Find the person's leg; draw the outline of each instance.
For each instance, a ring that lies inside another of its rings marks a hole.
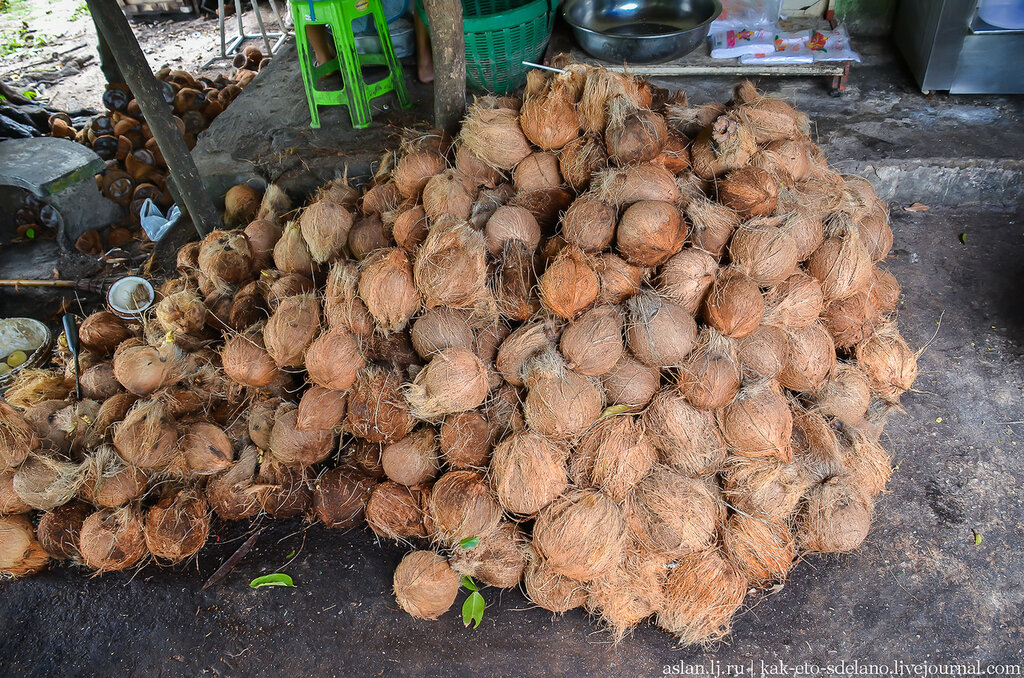
[[[113,56],[102,33],[97,26],[96,29],[98,44],[97,42],[97,49],[99,56],[101,70],[108,84],[120,84],[126,82],[116,61]]]
[[[322,65],[335,59],[337,55],[332,38],[329,34],[326,25],[320,24],[312,24],[306,26],[306,34],[308,43],[312,47],[318,65]]]
[[[434,77],[431,46],[428,27],[422,21],[418,13],[413,11],[416,43],[417,74],[418,80],[423,83],[429,83],[433,81]]]

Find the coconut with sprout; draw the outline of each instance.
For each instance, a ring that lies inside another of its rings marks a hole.
[[[691,315],[681,306],[648,289],[633,297],[627,302],[628,322],[626,329],[626,341],[632,355],[645,364],[652,367],[668,367],[682,364],[694,345],[697,335],[697,326]]]
[[[179,452],[185,476],[189,473],[204,475],[212,474],[227,469],[235,459],[233,447],[224,430],[214,424],[206,422],[195,422],[182,430],[179,439]]]
[[[529,427],[541,434],[561,439],[579,436],[600,417],[603,404],[603,395],[599,387],[590,379],[569,368],[562,357],[552,348],[525,363],[523,370],[523,379],[528,391],[523,406],[526,421]]]
[[[734,452],[745,457],[773,457],[785,462],[791,461],[792,453],[789,444],[792,428],[792,416],[785,398],[774,383],[766,382],[747,387],[741,391],[733,402],[716,412],[719,427],[725,441]]]
[[[765,310],[765,300],[756,282],[739,271],[731,268],[721,270],[706,298],[703,309],[704,319],[713,327],[724,335],[738,339],[746,336],[754,331],[760,323]]]
[[[645,477],[657,460],[658,453],[646,434],[639,419],[631,416],[612,416],[599,421],[581,438],[570,459],[569,474],[575,486],[583,488],[592,487],[600,490],[615,502],[622,502],[633,487]]]
[[[521,207],[504,205],[498,207],[487,221],[485,229],[485,240],[487,248],[491,255],[496,256],[500,255],[508,241],[520,241],[526,246],[526,250],[532,254],[538,247],[541,235],[540,228],[535,217],[527,210]]]
[[[679,368],[677,382],[679,389],[691,404],[700,409],[712,410],[723,407],[732,401],[740,387],[740,370],[734,342],[710,327],[703,328],[693,350]]]
[[[437,475],[440,466],[437,431],[429,427],[424,427],[399,440],[384,447],[381,456],[383,469],[390,480],[410,487],[421,486],[433,480]]]
[[[799,546],[806,550],[827,553],[842,553],[855,549],[864,541],[870,528],[873,510],[873,503],[860,488],[853,486],[851,477],[837,476],[811,489],[806,496],[804,506],[795,526]]]
[[[132,567],[148,554],[143,523],[137,509],[129,506],[117,509],[104,509],[91,514],[84,522],[80,532],[79,551],[85,564],[95,570],[102,572],[123,570]]]
[[[477,411],[468,411],[450,415],[446,417],[440,429],[440,448],[445,462],[452,468],[484,468],[488,466],[491,457],[492,439],[490,424],[485,416]]]
[[[560,350],[566,360],[568,367],[583,375],[592,376],[599,376],[606,373],[612,369],[623,353],[623,314],[617,306],[603,305],[588,310],[575,321],[570,323],[562,333],[560,341]]]
[[[639,292],[643,281],[646,275],[645,269],[630,264],[617,254],[606,252],[593,259],[593,266],[598,275],[599,283],[599,291],[597,302],[604,304],[615,304],[622,303]]]
[[[635,202],[646,200],[674,203],[679,199],[680,195],[675,176],[661,165],[646,163],[619,168],[614,168],[595,174],[591,189],[598,198],[617,207],[625,207]]]
[[[347,393],[314,385],[305,392],[300,400],[297,413],[296,426],[299,431],[329,430],[337,428],[344,419],[347,399]]]
[[[448,610],[454,602],[460,585],[459,575],[452,569],[444,558],[430,551],[414,551],[404,556],[395,571],[393,585],[396,599],[400,607],[415,618],[434,620]]]
[[[196,489],[181,489],[165,492],[156,505],[150,508],[145,517],[144,533],[146,547],[158,559],[172,564],[180,562],[197,553],[205,543],[209,532],[208,506],[202,495]]]
[[[666,466],[657,466],[628,496],[626,502],[630,532],[644,549],[674,558],[704,550],[714,543],[717,527],[724,516],[724,509],[715,486],[707,481],[690,477],[680,470]]]
[[[468,470],[452,470],[442,475],[433,486],[428,503],[429,513],[440,541],[451,546],[465,539],[478,537],[482,539],[497,529],[501,516],[501,508],[494,494],[481,474]]]
[[[762,324],[755,331],[743,338],[736,341],[737,358],[741,371],[741,375],[744,380],[773,379],[777,377],[789,360],[789,338],[785,330],[779,326]]]
[[[354,336],[343,326],[339,325],[325,331],[309,345],[305,358],[305,365],[311,382],[316,385],[328,389],[343,391],[348,389],[354,384],[359,370],[365,365],[365,361]]]
[[[782,282],[795,271],[799,262],[799,255],[796,243],[787,231],[781,228],[782,220],[777,218],[754,218],[736,230],[729,245],[729,257],[735,268],[749,277],[762,286],[771,286]]]
[[[702,250],[717,258],[721,258],[735,230],[740,226],[741,220],[738,214],[728,207],[702,197],[695,197],[685,208],[686,215],[690,225],[689,242],[697,249]]]
[[[358,437],[368,441],[377,443],[397,441],[406,436],[413,429],[414,423],[401,389],[403,382],[402,376],[397,372],[369,364],[359,372],[355,383],[349,393],[346,416],[347,429]]]
[[[78,555],[78,545],[81,528],[86,518],[93,510],[89,505],[79,501],[73,501],[45,514],[40,518],[36,533],[39,544],[50,557],[60,560],[72,558]]]
[[[732,617],[741,605],[746,593],[746,581],[716,549],[685,555],[675,562],[675,566],[668,575],[663,591],[663,604],[657,615],[657,623],[659,627],[675,636],[685,645],[722,638],[729,633]]]
[[[13,515],[0,518],[0,573],[16,577],[35,574],[46,568],[50,557],[37,540],[32,524],[26,516]]]
[[[486,585],[501,588],[512,588],[518,586],[522,578],[529,559],[529,551],[528,542],[520,528],[513,523],[503,522],[495,531],[483,538],[472,548],[456,547],[452,556],[451,565],[456,572],[462,575],[472,577]]]
[[[255,515],[260,509],[256,493],[253,488],[260,451],[254,446],[248,446],[240,452],[238,459],[229,469],[212,477],[205,486],[205,497],[209,505],[222,520],[240,520]]]
[[[313,262],[323,264],[340,255],[347,244],[348,234],[354,222],[354,216],[344,206],[325,200],[320,200],[312,203],[303,210],[298,220],[298,227]]]
[[[476,188],[472,181],[456,170],[447,170],[430,178],[423,187],[422,204],[426,215],[432,222],[444,216],[449,216],[461,220],[468,219],[476,196]]]
[[[116,427],[113,437],[113,443],[121,457],[133,465],[144,470],[162,471],[171,464],[178,442],[178,436],[173,419],[166,404],[160,399],[137,402],[127,414],[122,422]]]
[[[413,269],[415,284],[423,298],[425,307],[449,306],[455,308],[471,308],[487,297],[487,266],[484,236],[466,223],[451,219],[446,219],[433,225],[429,234],[418,251]]]
[[[554,500],[564,492],[568,484],[566,466],[568,451],[563,445],[531,431],[523,431],[507,437],[494,448],[490,465],[490,482],[503,508],[511,513],[531,517]]]
[[[662,265],[657,278],[657,288],[661,295],[683,307],[689,314],[694,315],[700,308],[715,279],[718,268],[718,264],[710,254],[698,249],[689,248],[681,251],[670,258]]]
[[[530,561],[525,570],[523,579],[528,598],[536,605],[552,612],[560,614],[582,606],[586,602],[587,594],[586,585],[557,573],[548,566],[538,557],[534,556]]]
[[[887,402],[896,403],[901,395],[911,388],[918,372],[917,356],[909,347],[894,323],[888,322],[879,325],[872,336],[855,346],[854,351],[858,364],[867,375],[872,392]]]
[[[638,108],[634,102],[625,96],[619,96],[612,99],[609,104],[608,122],[605,131],[605,141],[609,159],[613,164],[622,165],[637,164],[653,160],[660,154],[668,138],[668,127],[663,117],[649,110]]]
[[[558,574],[583,582],[597,578],[611,570],[619,560],[627,538],[625,519],[622,510],[604,494],[596,490],[571,490],[541,510],[537,517],[533,531],[533,545],[544,559],[545,564]]]
[[[280,373],[276,363],[264,346],[262,333],[258,330],[241,333],[236,333],[226,340],[221,350],[221,359],[225,373],[234,382],[248,387],[261,388],[269,385],[279,378]]]
[[[401,248],[390,248],[377,251],[365,260],[362,265],[362,272],[358,282],[358,294],[382,331],[392,332],[402,330],[419,309],[421,304],[421,297],[413,281],[413,268],[406,253]]]
[[[646,405],[654,395],[660,384],[660,368],[645,365],[633,358],[631,354],[624,352],[611,370],[601,376],[601,380],[606,396],[609,405],[616,405],[632,408],[640,408]]]
[[[313,495],[313,510],[317,518],[328,528],[341,529],[348,529],[358,526],[363,520],[365,510],[374,486],[374,481],[363,472],[353,467],[341,466],[329,470],[317,479]]]
[[[821,285],[818,280],[804,273],[797,272],[766,292],[765,297],[766,311],[764,315],[765,323],[784,327],[799,328],[808,326],[816,321],[824,308],[824,297]]]
[[[595,172],[605,169],[608,163],[608,158],[603,141],[598,134],[588,133],[575,138],[562,147],[558,155],[559,170],[568,185],[578,192],[586,191]]]
[[[788,329],[787,333],[789,344],[789,358],[779,375],[779,384],[792,390],[811,393],[817,390],[826,380],[836,364],[836,353],[832,338],[820,322],[801,328]]]
[[[682,248],[687,234],[686,222],[676,206],[668,202],[643,200],[634,203],[625,210],[619,222],[616,233],[617,250],[631,263],[643,266],[658,266]]]
[[[306,349],[317,335],[320,328],[320,304],[317,296],[310,294],[299,294],[282,300],[267,322],[263,332],[263,337],[267,351],[279,367],[298,367],[304,364]]]
[[[575,245],[587,252],[598,252],[607,248],[615,237],[617,217],[615,208],[589,193],[577,198],[565,213],[561,224],[563,236],[567,243]]]
[[[334,451],[335,434],[332,429],[323,430],[303,431],[298,428],[298,408],[286,402],[278,407],[270,434],[269,449],[275,460],[288,466],[303,467],[323,461]]]
[[[690,474],[699,475],[716,472],[725,458],[726,447],[716,425],[713,412],[695,409],[675,388],[664,388],[655,395],[643,416],[643,421],[648,437],[658,450],[661,462]]]
[[[425,505],[428,495],[424,490],[407,486],[388,480],[374,486],[365,508],[365,518],[368,525],[376,535],[385,539],[402,540],[413,538],[422,538],[428,536],[424,523],[425,513]]]
[[[119,317],[108,311],[100,311],[90,315],[82,321],[79,331],[79,338],[81,345],[93,352],[102,355],[111,354],[124,341],[132,337],[132,333]]]
[[[871,390],[869,378],[862,368],[852,363],[838,362],[830,377],[814,394],[814,402],[817,409],[823,415],[836,418],[848,426],[855,424],[864,417],[868,410],[871,400]]]

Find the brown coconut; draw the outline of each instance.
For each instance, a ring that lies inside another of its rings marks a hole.
[[[334,451],[335,439],[333,429],[306,431],[298,430],[298,408],[290,404],[283,404],[277,409],[269,440],[269,449],[276,461],[289,466],[304,467],[323,461]]]
[[[183,429],[179,439],[179,452],[184,463],[185,472],[200,475],[212,474],[227,469],[235,459],[233,447],[224,430],[214,424],[206,422],[196,422]]]
[[[567,243],[575,245],[587,252],[598,252],[607,248],[614,239],[617,221],[615,208],[590,194],[586,194],[576,199],[565,213],[562,222],[562,234]]]
[[[617,250],[631,263],[642,266],[658,266],[682,248],[687,234],[687,226],[679,209],[671,203],[660,201],[637,201],[626,209],[619,222],[616,233]]]
[[[689,139],[675,132],[670,130],[660,154],[653,161],[662,165],[668,170],[677,176],[689,170],[691,164],[689,146]]]
[[[253,489],[260,508],[271,517],[285,519],[309,513],[313,505],[312,470],[308,468],[295,468],[286,466],[267,456],[260,465]]]
[[[40,518],[36,533],[39,544],[50,557],[63,560],[75,557],[78,553],[78,547],[80,532],[85,519],[93,511],[89,505],[79,501],[73,501],[44,514]]]
[[[782,282],[795,271],[799,262],[799,254],[795,240],[790,235],[781,225],[782,221],[776,218],[752,219],[735,231],[729,246],[729,257],[734,267],[762,286],[771,286]]]
[[[698,311],[714,281],[718,268],[717,262],[710,254],[698,249],[689,248],[681,251],[666,261],[659,271],[657,282],[657,288],[661,295],[678,304],[693,316]]]
[[[439,154],[428,151],[419,151],[405,154],[398,162],[393,173],[393,180],[398,191],[406,198],[414,198],[418,196],[430,178],[444,171],[445,167],[444,158]]]
[[[207,319],[217,318],[217,322],[225,322],[227,326],[238,331],[242,331],[263,320],[267,317],[265,301],[258,282],[254,281],[241,288],[230,300],[230,305],[226,319],[213,316]]]
[[[766,171],[779,183],[791,186],[796,183],[807,178],[811,170],[811,144],[805,137],[795,139],[782,139],[770,142],[751,158],[751,165]]]
[[[394,371],[375,366],[368,365],[359,372],[355,383],[349,393],[346,416],[346,423],[348,431],[361,438],[374,443],[392,442],[404,438],[413,428],[414,422],[401,391],[403,380],[402,375]]]
[[[747,218],[770,215],[774,211],[778,196],[778,182],[768,171],[754,167],[741,167],[732,170],[717,181],[717,191],[718,201],[737,212],[741,217]]]
[[[742,390],[733,402],[716,412],[717,421],[725,441],[736,454],[747,457],[772,457],[785,462],[792,461],[792,453],[789,444],[792,428],[792,415],[785,399],[775,384],[767,382],[750,386]]]
[[[266,387],[279,378],[280,374],[276,363],[264,346],[262,332],[237,333],[227,338],[221,350],[221,359],[225,373],[229,379],[240,385],[257,388]]]
[[[308,205],[302,212],[298,220],[298,227],[311,257],[316,264],[323,264],[340,255],[347,244],[348,234],[354,222],[354,215],[343,206],[326,200],[319,200]]]
[[[618,207],[623,207],[642,200],[650,200],[674,203],[681,197],[675,176],[661,165],[650,163],[645,163],[621,168],[614,168],[596,174],[592,183],[592,191],[603,201]]]
[[[381,330],[385,332],[392,332],[402,330],[421,306],[421,297],[413,281],[413,269],[406,253],[400,247],[378,250],[363,262],[362,271],[358,284],[359,295]]]
[[[306,350],[320,331],[320,302],[314,294],[300,294],[283,299],[269,319],[264,329],[263,336],[267,351],[279,367],[298,367],[304,364]]]
[[[489,165],[463,144],[459,144],[455,156],[455,166],[458,171],[469,178],[478,186],[493,188],[499,184],[503,178],[501,172]]]
[[[790,390],[812,393],[822,386],[837,363],[836,353],[832,338],[821,323],[815,323],[802,328],[789,329],[787,333],[789,340],[789,358],[779,375],[779,383]]]
[[[384,447],[381,458],[384,471],[390,480],[411,487],[424,485],[436,477],[440,466],[437,431],[429,427],[420,429],[401,439]]]
[[[276,245],[283,234],[283,228],[274,221],[263,219],[256,219],[245,227],[244,232],[249,241],[252,251],[252,267],[254,271],[260,271],[269,268],[273,265],[273,253]]]
[[[560,614],[581,606],[585,603],[587,596],[586,585],[557,573],[544,563],[540,558],[535,556],[530,561],[525,570],[523,579],[528,598],[536,605],[552,612]]]
[[[394,181],[385,181],[375,184],[363,194],[360,206],[360,210],[364,216],[384,214],[396,208],[402,200],[402,195]]]
[[[512,523],[504,522],[494,531],[482,539],[472,548],[456,547],[452,556],[451,565],[456,572],[462,575],[471,577],[486,585],[501,588],[512,588],[518,586],[522,578],[529,559],[528,541],[519,527]]]
[[[688,203],[685,209],[686,215],[690,225],[689,242],[697,249],[705,251],[717,259],[721,258],[735,230],[740,226],[741,220],[738,214],[728,207],[702,197],[696,197]]]
[[[104,401],[122,391],[122,387],[115,377],[113,371],[112,363],[100,363],[82,371],[80,377],[81,392],[84,398],[100,401]]]
[[[659,627],[675,636],[685,645],[722,638],[729,633],[732,617],[741,605],[746,592],[746,581],[717,550],[708,550],[682,556],[668,575],[663,592],[664,602],[656,618]]]
[[[165,332],[172,332],[195,333],[201,330],[207,321],[207,309],[202,300],[195,291],[187,288],[164,297],[156,306],[155,311],[157,320]]]
[[[658,466],[629,494],[627,502],[630,533],[644,549],[675,558],[708,548],[714,542],[719,521],[724,517],[724,509],[714,485],[706,481],[690,477],[680,470],[666,466]]]
[[[131,337],[132,333],[119,317],[108,311],[100,311],[92,314],[82,321],[79,331],[79,339],[82,346],[99,355],[111,354],[121,343]]]
[[[806,496],[803,509],[798,519],[796,528],[800,547],[809,551],[828,553],[848,552],[856,548],[864,541],[870,528],[873,510],[873,503],[860,488],[853,486],[849,477],[837,476],[811,489]]]
[[[599,418],[603,405],[603,395],[599,387],[590,379],[570,369],[560,355],[552,348],[525,363],[523,371],[524,383],[528,390],[523,406],[526,421],[529,427],[542,434],[560,439],[575,437],[581,434]]]
[[[432,487],[428,504],[429,515],[435,526],[437,537],[440,541],[450,546],[469,538],[478,537],[482,539],[497,529],[501,516],[501,506],[481,474],[468,470],[452,470],[442,475]]]
[[[628,352],[624,352],[612,368],[600,377],[608,404],[623,406],[629,408],[642,408],[652,399],[660,384],[660,368],[645,365],[634,358]]]
[[[392,243],[380,215],[374,213],[357,220],[349,232],[347,243],[348,249],[352,256],[361,261],[367,258],[377,250],[389,247]]]
[[[476,197],[476,188],[471,180],[455,170],[447,170],[430,178],[423,187],[422,205],[427,216],[432,222],[446,215],[461,220],[469,219],[473,203]]]
[[[488,102],[478,102],[469,109],[471,110],[463,121],[460,137],[463,147],[489,166],[501,170],[511,170],[524,158],[532,152],[531,144],[520,127],[518,111],[509,108],[495,107]]]
[[[664,117],[649,110],[640,109],[628,97],[620,96],[612,99],[609,105],[608,123],[605,130],[605,141],[609,159],[613,164],[622,165],[636,164],[654,160],[661,152],[668,138],[668,129]]]
[[[513,174],[513,180],[516,191],[521,192],[526,192],[556,188],[560,187],[563,183],[558,164],[558,157],[552,152],[535,152],[525,158],[517,165]]]
[[[703,179],[712,180],[734,170],[745,167],[757,150],[754,135],[749,126],[729,115],[722,115],[705,127],[697,134],[691,147],[692,166],[695,173]]]
[[[660,454],[660,459],[663,463],[693,475],[712,473],[718,469],[725,457],[725,444],[718,430],[712,412],[694,408],[675,388],[664,388],[655,395],[643,416],[643,422],[648,436]]]
[[[578,192],[586,191],[595,172],[605,169],[608,164],[608,158],[604,143],[599,134],[588,133],[575,138],[562,147],[558,155],[559,170],[561,175],[572,189]]]
[[[146,345],[133,345],[127,342],[119,347],[115,354],[112,362],[114,375],[120,384],[135,395],[146,396],[176,380],[179,376],[183,363],[183,356],[173,343],[164,342],[159,348]],[[8,400],[12,399],[12,395],[8,393]]]
[[[316,516],[326,527],[337,529],[350,529],[359,525],[363,520],[366,507],[374,487],[374,480],[355,467],[341,466],[329,470],[317,479],[313,495],[313,509]]]
[[[206,542],[209,532],[208,507],[203,495],[195,489],[182,489],[165,493],[155,506],[151,507],[146,514],[144,531],[146,547],[159,560],[171,563],[178,563],[196,554]]]
[[[918,372],[917,355],[911,350],[893,322],[879,324],[873,335],[856,346],[854,351],[858,364],[867,375],[872,392],[887,402],[897,403],[900,396],[911,388]]]
[[[737,357],[741,371],[741,375],[744,380],[772,379],[777,377],[789,360],[789,338],[785,330],[778,326],[762,324],[755,331],[743,338],[736,341]]]
[[[144,471],[125,462],[111,445],[101,445],[89,455],[84,463],[84,480],[80,490],[81,497],[99,507],[116,508],[124,505],[142,496],[147,487],[148,477]]]
[[[823,222],[819,216],[805,209],[799,208],[790,214],[782,227],[795,242],[799,261],[806,261],[813,253],[824,241],[825,236]]]
[[[586,582],[601,576],[613,568],[618,561],[626,542],[626,526],[622,510],[609,498],[598,490],[572,490],[544,508],[538,515],[533,530],[533,544],[547,566],[557,573],[579,581]]]
[[[736,117],[748,124],[758,144],[765,144],[782,139],[788,139],[809,132],[809,122],[806,114],[800,113],[784,101],[758,93],[750,81],[745,81],[735,88],[734,101],[739,105],[732,111]]]
[[[482,405],[488,393],[488,379],[486,369],[481,361],[471,350],[464,348],[449,348],[438,352],[407,388],[405,394],[411,413],[417,418],[427,420],[437,420],[447,414],[470,410]]]
[[[256,492],[253,488],[260,451],[254,446],[248,446],[241,451],[237,460],[231,468],[212,477],[205,487],[206,501],[222,520],[240,520],[255,515],[260,509]]]
[[[569,474],[575,486],[583,488],[592,487],[600,490],[615,502],[622,502],[633,487],[645,477],[657,460],[657,451],[647,436],[639,420],[635,417],[619,415],[607,417],[596,424],[582,437],[570,459]]]
[[[600,376],[612,369],[621,356],[624,349],[622,335],[624,318],[621,310],[617,306],[601,305],[584,312],[576,321],[570,323],[562,333],[560,341],[560,350],[566,361],[568,367],[583,375],[592,376]]]
[[[627,549],[614,568],[607,573],[589,583],[586,607],[590,613],[599,615],[602,623],[607,625],[616,641],[621,640],[631,629],[660,608],[663,602],[662,589],[668,571],[669,559],[665,556],[638,549]]]
[[[621,257],[614,253],[606,252],[593,259],[593,266],[598,275],[600,290],[596,302],[604,304],[617,304],[625,301],[639,292],[646,275],[645,269],[628,263]]]
[[[376,485],[370,494],[365,510],[366,522],[376,535],[385,539],[401,540],[412,538],[420,538],[428,536],[424,523],[424,505],[427,495],[424,491],[387,480]]]
[[[490,482],[502,507],[511,513],[526,516],[532,516],[553,501],[565,491],[568,483],[566,465],[568,450],[561,444],[531,431],[523,431],[507,437],[493,449],[490,467]]]
[[[894,309],[899,301],[900,287],[895,277],[892,273],[887,270],[874,266],[868,289],[871,305],[880,313],[885,313]]]
[[[477,411],[468,411],[450,415],[446,417],[440,429],[440,448],[444,461],[452,468],[486,468],[490,462],[492,443],[491,427],[486,417]]]
[[[91,514],[84,522],[80,533],[79,550],[85,564],[91,568],[100,572],[124,570],[135,565],[148,554],[142,520],[137,509],[129,506],[118,509],[104,509]]]
[[[208,234],[202,242],[198,257],[198,265],[201,272],[211,280],[216,287],[221,287],[226,284],[236,284],[244,282],[250,275],[252,266],[252,249],[243,231],[229,231],[215,230]]]
[[[10,515],[30,512],[33,508],[21,499],[15,491],[13,485],[16,468],[8,468],[0,472],[0,515]]]
[[[365,361],[354,336],[343,326],[338,325],[324,332],[311,343],[305,357],[305,365],[311,382],[324,388],[340,391],[348,390],[355,381],[357,373],[365,365]]]
[[[724,335],[738,339],[746,336],[754,331],[760,323],[765,311],[765,300],[756,282],[735,269],[722,269],[708,294],[703,307],[703,316],[706,322]]]
[[[523,134],[535,145],[546,151],[557,150],[579,135],[580,129],[579,117],[574,104],[564,87],[554,86],[540,96],[528,97],[524,102],[520,111],[519,121]]]
[[[486,250],[484,235],[466,223],[449,219],[433,225],[431,231],[418,251],[413,268],[415,284],[423,298],[424,305],[428,308],[447,306],[455,308],[471,308],[488,297]]]
[[[400,607],[413,616],[422,619],[435,619],[448,610],[454,602],[460,585],[460,578],[444,558],[431,551],[414,551],[404,556],[395,571],[393,585],[396,599]]]
[[[526,244],[518,240],[505,241],[504,250],[499,256],[495,272],[491,279],[491,284],[494,300],[498,313],[505,318],[524,321],[533,317],[540,308],[540,302],[535,291],[536,283],[535,256]]]
[[[863,289],[844,299],[833,301],[826,305],[821,318],[837,348],[848,349],[871,335],[880,315],[878,309],[873,305],[869,291]]]
[[[538,247],[541,235],[540,228],[535,217],[527,210],[521,207],[504,205],[498,207],[488,220],[485,229],[485,240],[488,252],[494,256],[499,256],[508,241],[517,240],[525,244],[527,251],[533,253]]]
[[[429,223],[425,212],[420,205],[399,212],[392,227],[392,236],[397,244],[407,252],[413,254],[426,237],[429,230]]]
[[[20,515],[0,517],[0,573],[16,577],[35,574],[46,568],[50,557],[36,539],[35,532],[28,517]]]
[[[857,221],[857,231],[872,261],[876,262],[884,260],[893,246],[893,233],[888,221],[888,215],[884,204],[879,200],[875,200],[868,212]]]
[[[723,550],[727,558],[739,573],[746,577],[750,584],[756,587],[763,587],[775,581],[783,580],[795,563],[795,540],[788,526],[782,521],[759,518],[737,513],[730,516],[722,532]]]
[[[245,184],[240,184],[231,187],[225,195],[225,212],[224,219],[227,224],[235,226],[249,222],[255,217],[262,200],[262,193],[258,190]]]
[[[178,444],[178,436],[173,419],[166,404],[159,399],[139,401],[135,404],[116,428],[113,437],[113,443],[121,457],[131,464],[145,470],[160,471],[166,469],[170,464]]]
[[[863,289],[868,285],[872,272],[871,257],[856,232],[849,232],[844,235],[830,237],[811,255],[807,262],[807,272],[820,282],[825,300],[834,300],[843,299]]]
[[[562,250],[539,279],[541,303],[549,310],[562,318],[571,319],[575,317],[595,302],[600,291],[600,281],[589,256],[576,246],[568,245]]]
[[[355,336],[365,340],[372,335],[375,327],[374,321],[362,299],[358,298],[358,284],[360,276],[357,265],[353,262],[337,262],[332,267],[327,279],[324,304],[324,316],[331,327],[344,326]]]
[[[871,400],[871,390],[868,375],[857,365],[852,363],[838,362],[830,377],[818,390],[814,395],[814,402],[817,410],[825,416],[838,418],[845,425],[852,426],[864,417],[868,410]]]
[[[723,407],[732,401],[740,387],[741,372],[734,342],[709,327],[702,330],[694,349],[679,368],[677,379],[678,388],[692,405],[700,409],[711,410]]]
[[[853,486],[859,488],[870,498],[874,498],[884,490],[893,473],[892,459],[886,450],[876,441],[867,436],[854,433],[853,444],[843,446],[844,457],[843,462],[845,469],[852,478]]]
[[[305,392],[300,400],[297,415],[296,426],[298,430],[303,431],[325,430],[337,428],[344,419],[347,397],[347,393],[318,386],[313,386]]]
[[[626,341],[630,351],[639,361],[651,367],[665,367],[681,365],[693,347],[697,336],[697,326],[691,315],[681,306],[652,291],[644,291],[628,300],[628,323],[626,329]]]
[[[821,285],[818,280],[806,274],[798,272],[793,274],[783,282],[768,290],[765,295],[765,301],[767,308],[764,319],[766,324],[770,324],[795,328],[805,327],[815,322],[824,308],[824,297]]]

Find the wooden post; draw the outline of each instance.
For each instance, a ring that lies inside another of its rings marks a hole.
[[[434,72],[434,124],[438,128],[454,133],[465,113],[466,105],[466,76],[465,43],[463,29],[463,14],[461,0],[424,0],[431,38]]]
[[[161,87],[155,77],[123,12],[115,0],[86,0],[95,24],[103,36],[136,100],[166,162],[177,202],[191,218],[196,229],[201,237],[220,227],[219,215],[203,184],[190,152],[174,120],[170,106],[164,100]]]

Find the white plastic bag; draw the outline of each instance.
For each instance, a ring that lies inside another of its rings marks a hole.
[[[812,32],[808,30],[793,32],[780,32],[776,34],[771,50],[761,53],[744,55],[740,57],[740,64],[805,64],[814,62],[814,55],[808,44]]]
[[[860,62],[861,58],[858,53],[852,50],[849,37],[845,30],[844,26],[840,26],[833,31],[816,31],[809,37],[809,47],[813,55],[814,61],[851,61]]]
[[[744,55],[762,54],[774,51],[774,35],[772,31],[763,29],[745,30],[741,29],[735,30],[729,30],[710,34],[709,38],[711,42],[711,57],[720,59],[740,57]]]
[[[711,32],[719,32],[730,29],[737,30],[741,29],[768,28],[775,26],[779,19],[783,0],[722,0],[723,10],[720,16],[712,23]]]
[[[151,241],[156,242],[160,240],[181,217],[181,212],[177,205],[172,205],[166,216],[160,210],[148,197],[140,208],[140,224]]]

